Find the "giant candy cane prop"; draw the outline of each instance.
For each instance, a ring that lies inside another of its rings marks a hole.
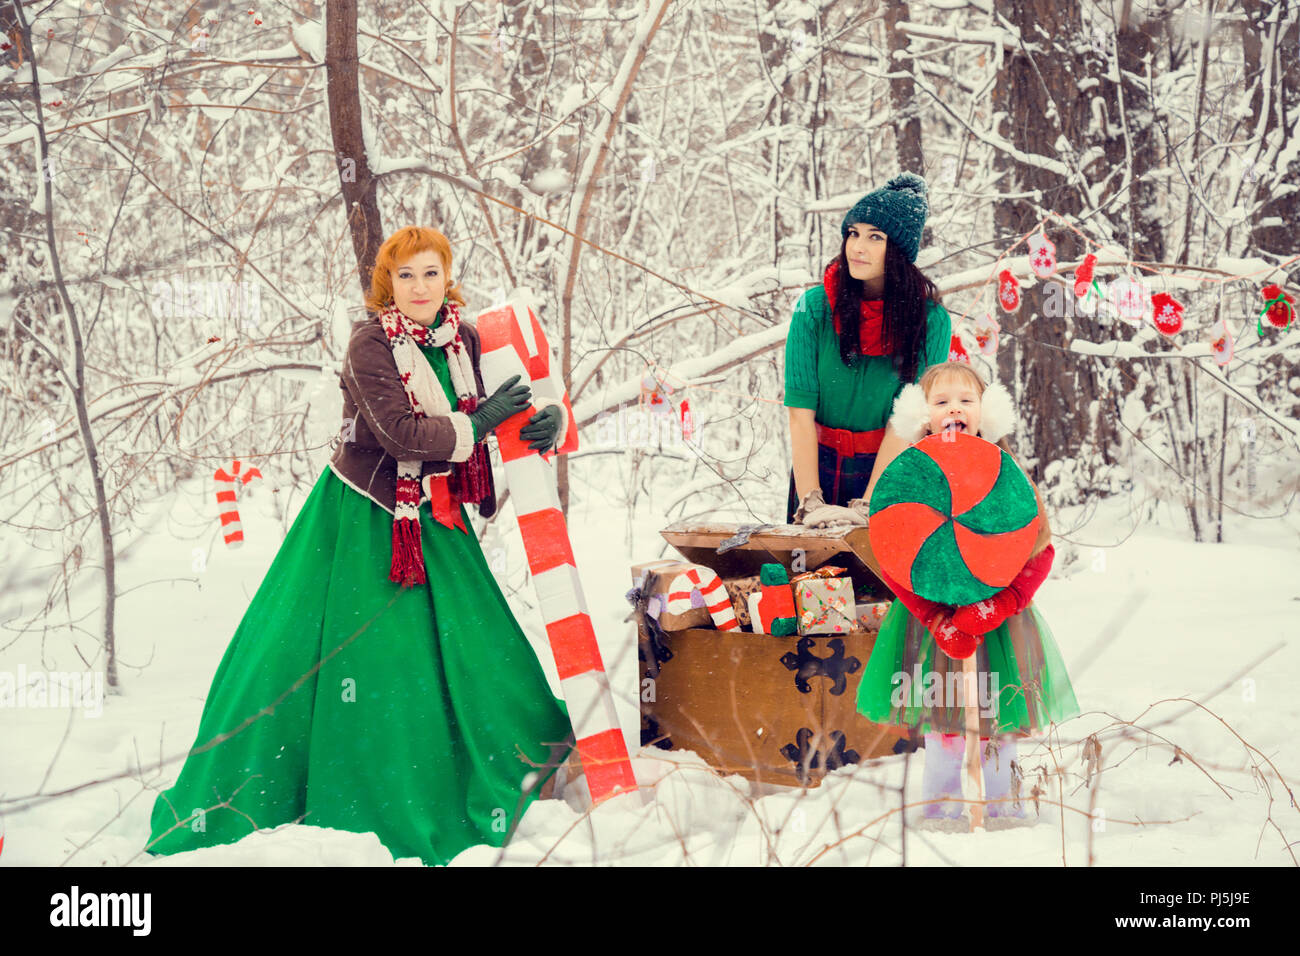
[[[241,461],[234,459],[229,473],[223,468],[218,468],[214,474],[214,479],[225,488],[219,487],[216,494],[224,536],[225,543],[230,547],[240,547],[244,539],[240,520],[236,505],[236,489],[239,484],[245,485],[254,478],[262,478],[261,473],[255,466],[241,473]]]
[[[488,395],[510,377],[519,373],[533,392],[533,406],[504,421],[495,431],[530,568],[593,801],[598,802],[620,791],[637,788],[579,579],[551,463],[519,437],[519,429],[544,404],[563,404],[567,428],[557,453],[566,453],[577,448],[577,429],[569,400],[559,375],[553,372],[549,343],[530,307],[508,305],[479,314],[475,323],[481,343],[481,372]]]

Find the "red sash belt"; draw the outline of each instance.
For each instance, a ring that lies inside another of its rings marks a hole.
[[[856,432],[845,429],[836,429],[817,424],[816,431],[818,443],[835,449],[841,457],[846,457],[874,453],[878,451],[886,431],[884,427],[872,431]]]
[[[460,510],[460,500],[451,492],[447,475],[437,476],[425,475],[423,480],[425,484],[425,492],[429,496],[433,518],[444,526],[450,528],[455,527],[468,535],[468,530],[463,521]]]

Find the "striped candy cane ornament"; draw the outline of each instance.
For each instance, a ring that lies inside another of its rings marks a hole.
[[[739,626],[730,597],[718,574],[705,566],[693,565],[677,575],[670,586],[666,606],[668,612],[678,614],[691,610],[692,590],[698,588],[718,630],[737,630]]]
[[[564,408],[566,428],[558,453],[566,453],[577,448],[577,430],[569,400],[558,374],[553,374],[550,347],[531,308],[509,305],[481,313],[475,321],[481,344],[481,373],[488,395],[516,373],[532,388],[534,405],[503,422],[495,431],[522,538],[591,796],[594,803],[637,787],[583,593],[556,487],[556,476],[549,459],[529,449],[528,442],[519,438],[519,430],[542,405],[559,404]]]
[[[216,495],[226,545],[230,547],[241,547],[244,539],[240,520],[236,505],[236,493],[237,483],[245,485],[253,479],[263,477],[256,466],[241,472],[242,464],[237,458],[232,464],[230,473],[221,467],[215,471],[214,477],[218,484]]]

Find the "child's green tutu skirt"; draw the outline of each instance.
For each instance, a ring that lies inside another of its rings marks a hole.
[[[963,676],[963,661],[952,659],[940,650],[932,634],[896,599],[882,621],[880,632],[858,689],[857,710],[873,722],[915,728],[921,733],[966,733],[965,703],[969,698],[980,708],[980,736],[1011,733],[1035,734],[1080,712],[1061,654],[1042,615],[1032,605],[989,632],[975,653],[976,677],[973,694]]]

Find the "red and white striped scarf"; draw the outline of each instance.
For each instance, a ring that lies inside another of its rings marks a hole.
[[[416,418],[446,416],[452,412],[441,383],[417,346],[441,345],[446,355],[453,387],[458,397],[457,411],[468,414],[478,407],[477,385],[472,360],[460,336],[460,311],[456,303],[447,301],[442,308],[443,320],[435,329],[421,325],[402,313],[393,303],[377,317],[387,335],[401,380]],[[405,588],[426,582],[419,523],[421,460],[398,461],[390,579]],[[430,476],[427,489],[436,518],[446,526],[455,525],[468,534],[459,513],[459,502],[478,503],[487,493],[490,466],[483,441],[475,442],[466,460],[453,463]]]

